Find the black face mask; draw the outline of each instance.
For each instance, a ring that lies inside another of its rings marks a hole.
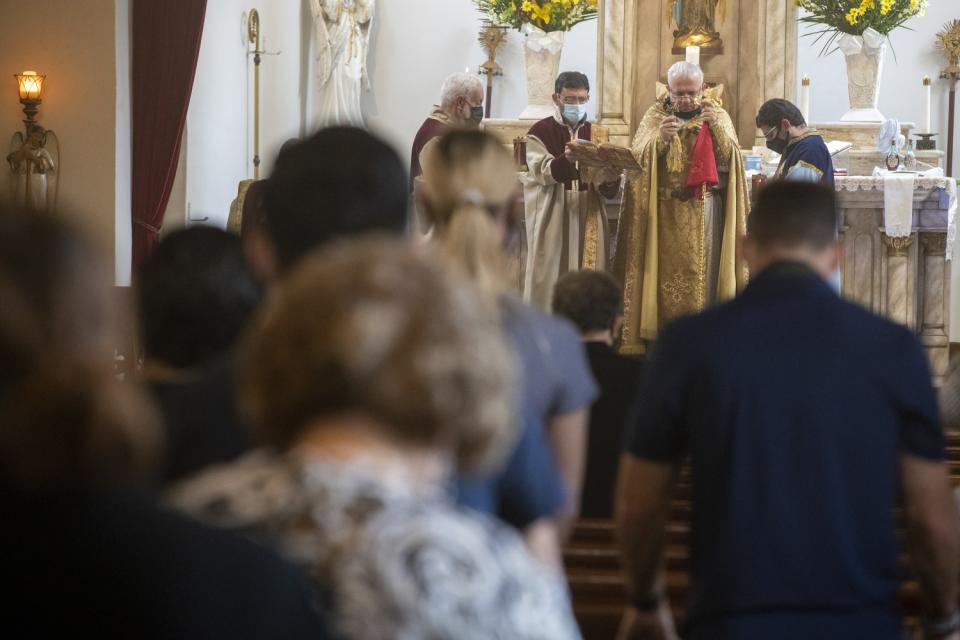
[[[484,106],[471,106],[471,113],[470,120],[475,122],[479,124],[483,120],[484,116]]]
[[[670,98],[667,98],[665,104],[666,110],[671,112],[679,118],[687,120],[692,119],[698,116],[702,113],[702,108],[698,107],[691,111],[679,111],[674,109]]]
[[[767,148],[781,155],[782,155],[786,148],[789,143],[789,139],[785,140],[779,138],[775,138],[771,140],[768,139],[766,143]]]

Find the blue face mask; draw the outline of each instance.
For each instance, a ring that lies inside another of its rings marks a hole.
[[[839,296],[842,292],[842,279],[841,272],[839,268],[837,268],[832,275],[829,281],[831,287]]]
[[[579,105],[563,104],[563,119],[569,124],[574,125],[579,123],[585,119],[587,114],[586,109],[586,105]]]

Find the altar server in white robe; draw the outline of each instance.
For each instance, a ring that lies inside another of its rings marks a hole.
[[[589,100],[589,81],[584,74],[577,72],[563,72],[557,77],[553,99],[557,109],[555,114],[534,124],[529,131],[526,144],[526,161],[529,172],[523,177],[527,241],[527,258],[523,292],[525,300],[542,310],[548,310],[556,281],[564,273],[581,269],[605,270],[607,266],[607,228],[603,198],[613,198],[619,193],[620,176],[604,175],[600,172],[581,173],[580,167],[565,156],[567,143],[578,140],[605,142],[608,134],[604,128],[592,124],[587,120],[586,105]]]

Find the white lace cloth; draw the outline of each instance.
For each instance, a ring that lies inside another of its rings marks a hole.
[[[946,252],[946,260],[953,260],[954,246],[957,237],[956,216],[958,207],[957,188],[956,179],[944,177],[940,168],[913,175],[913,190],[927,190],[942,189],[948,195],[948,218]],[[836,190],[853,192],[858,191],[885,191],[885,177],[886,171],[876,170],[874,176],[839,176],[835,178]],[[911,219],[912,217],[912,198],[911,200]]]
[[[888,173],[883,177],[884,189],[884,226],[886,235],[893,238],[909,237],[912,231],[913,211],[913,197],[915,174],[911,173]]]

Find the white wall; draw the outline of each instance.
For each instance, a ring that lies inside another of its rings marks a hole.
[[[947,112],[948,86],[946,81],[937,79],[941,70],[948,65],[943,55],[935,49],[935,35],[947,21],[960,17],[960,3],[956,0],[939,0],[929,4],[926,15],[912,19],[906,24],[913,30],[899,29],[890,34],[892,49],[888,46],[881,84],[879,109],[887,117],[915,123],[919,129],[923,123],[922,78],[925,74],[933,79],[932,128],[940,134],[936,138],[939,149],[946,151]],[[820,58],[820,44],[814,45],[813,38],[802,35],[808,28],[801,24],[798,52],[798,95],[800,78],[806,73],[811,77],[811,122],[837,121],[848,109],[845,66],[842,53],[838,52]],[[960,149],[955,149],[954,174],[960,174]]]
[[[363,104],[369,127],[394,144],[407,162],[416,131],[439,98],[440,85],[448,74],[468,68],[475,72],[487,57],[477,41],[482,17],[471,0],[380,0],[372,34],[372,51],[369,61],[372,91],[364,95]],[[498,61],[504,69],[505,75],[495,80],[491,116],[497,118],[514,118],[521,112],[526,104],[526,92],[521,33],[510,30],[507,42],[498,55]],[[593,21],[579,25],[567,35],[560,70],[577,70],[586,74],[591,82],[592,96],[596,96],[597,22]],[[588,107],[591,118],[595,113],[595,105],[592,101]]]
[[[246,52],[251,46],[245,41],[246,13],[251,6],[250,0],[209,0],[193,92],[187,119],[185,162],[186,173],[184,201],[192,221],[207,218],[206,224],[225,226],[231,202],[236,195],[238,182],[253,177],[253,59]],[[302,114],[301,42],[302,4],[294,0],[261,0],[257,5],[261,21],[262,45],[268,52],[283,51],[279,56],[264,55],[261,67],[261,132],[260,136],[261,176],[268,175],[276,152],[284,140],[300,134]],[[169,210],[168,216],[184,216],[188,212]]]

